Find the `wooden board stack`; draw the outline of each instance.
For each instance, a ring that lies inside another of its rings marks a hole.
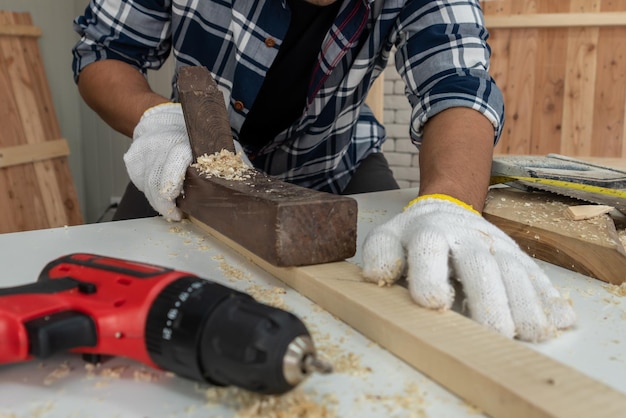
[[[0,125],[0,204],[0,233],[13,232],[81,224],[83,221],[67,159],[69,151],[66,139],[62,139],[38,46],[39,29],[33,25],[30,14],[0,11]]]

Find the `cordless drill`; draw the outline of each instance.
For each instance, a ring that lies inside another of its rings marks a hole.
[[[84,357],[106,355],[127,357],[158,369],[170,371],[183,377],[220,386],[234,385],[257,393],[278,394],[289,391],[314,371],[325,373],[330,371],[330,366],[317,358],[313,342],[304,324],[293,314],[258,302],[249,295],[188,273],[154,265],[89,254],[74,253],[48,263],[35,283],[0,290],[0,364],[24,361],[34,358],[45,358],[62,351],[82,353]]]

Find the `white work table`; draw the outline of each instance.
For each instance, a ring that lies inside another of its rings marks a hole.
[[[326,404],[330,417],[482,417],[480,412],[279,281],[215,240],[190,222],[168,223],[159,217],[0,235],[0,259],[3,269],[0,286],[5,287],[34,282],[45,265],[60,256],[76,252],[85,252],[156,264],[194,273],[200,276],[252,294],[263,302],[279,306],[298,315],[309,328],[323,358],[336,364],[334,374],[311,376],[288,397],[312,401],[310,417],[314,417],[321,406]],[[0,418],[11,417],[206,417],[273,416],[266,412],[252,412],[244,408],[245,402],[258,402],[262,396],[245,396],[234,388],[212,389],[206,384],[201,384],[148,368],[126,358],[112,358],[93,370],[89,370],[79,355],[64,354],[18,364],[0,365]],[[626,394],[626,298],[610,292],[604,283],[543,262],[539,262],[559,289],[571,298],[578,315],[577,327],[546,343],[526,345]],[[358,247],[369,229],[398,212],[418,191],[403,190],[355,196],[359,204]],[[359,263],[359,253],[351,261]]]

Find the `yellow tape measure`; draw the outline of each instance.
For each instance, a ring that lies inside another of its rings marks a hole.
[[[516,176],[492,176],[490,184],[492,185],[519,181],[541,185],[561,188],[565,190],[569,190],[595,194],[626,199],[626,190],[612,189],[603,187],[560,180],[528,177]]]

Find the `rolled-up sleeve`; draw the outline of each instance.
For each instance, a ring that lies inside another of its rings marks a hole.
[[[75,19],[73,25],[74,30],[79,34],[80,39],[72,49],[74,78],[77,82],[80,72],[88,65],[99,60],[110,59],[120,60],[136,67],[144,73],[149,69],[158,69],[163,63],[171,50],[171,27],[170,16],[171,4],[170,0],[130,0],[126,1],[102,0],[92,0],[83,14]]]
[[[502,94],[489,73],[490,48],[487,43],[488,34],[478,0],[457,1],[448,2],[418,1],[407,2],[398,22],[396,38],[396,67],[406,84],[406,93],[412,108],[411,138],[416,145],[420,145],[424,124],[436,114],[446,109],[454,107],[465,107],[474,109],[484,115],[492,124],[495,130],[494,143],[500,138],[504,121],[504,104]]]

